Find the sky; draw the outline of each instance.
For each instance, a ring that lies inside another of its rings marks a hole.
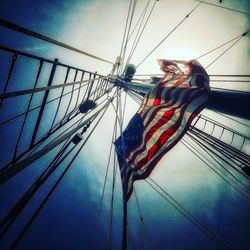
[[[16,249],[95,249],[108,249],[107,221],[111,197],[112,173],[109,173],[103,208],[100,218],[100,226],[96,232],[95,227],[107,160],[115,117],[114,111],[110,108],[70,170],[47,203]],[[129,1],[124,0],[62,1],[5,1],[1,2],[0,17],[46,35],[100,57],[114,62],[120,51]],[[156,181],[233,249],[249,249],[249,227],[250,219],[249,212],[250,206],[248,202],[184,147],[179,142],[161,161],[151,175],[152,179]],[[136,74],[161,74],[157,62],[159,58],[188,60],[193,59],[236,37],[249,29],[249,16],[202,3],[185,21],[145,62],[138,67]],[[216,245],[212,242],[151,188],[145,181],[136,181],[135,186],[145,223],[154,243],[156,249],[217,249]],[[151,17],[131,62],[136,65],[197,5],[197,1],[189,0],[162,0],[157,2]],[[50,59],[58,58],[61,62],[106,75],[110,72],[112,66],[21,34],[0,27],[0,44]],[[55,155],[59,148],[55,148],[51,153],[39,160],[0,188],[0,214],[1,218],[34,180]],[[250,56],[250,44],[248,35],[243,38],[217,61],[207,69],[208,74],[249,74]],[[32,200],[29,205],[10,229],[0,244],[0,249],[7,249],[26,221],[69,161],[68,157],[57,171]],[[128,203],[129,249],[151,249],[150,240],[143,232],[134,195]],[[120,181],[118,174],[116,182],[114,206],[114,216],[112,240],[112,249],[119,249],[121,242],[122,214]],[[13,140],[16,136],[19,121],[1,129],[0,162],[2,166],[8,162]],[[18,76],[12,80],[8,90],[29,88],[34,80],[33,66],[24,60],[20,66],[20,72],[14,72]],[[3,119],[21,111],[27,104],[27,99],[11,101],[1,109],[0,118]],[[235,1],[212,1],[208,2],[247,12],[250,8],[249,2],[245,0]],[[209,111],[203,113],[249,136],[249,128],[221,117]],[[2,71],[0,75],[0,90],[2,91],[10,57],[1,52],[0,56]],[[139,107],[130,98],[127,103],[124,127]],[[208,65],[231,44],[203,57],[200,61],[204,67]],[[138,0],[134,20],[137,20],[147,1]],[[232,83],[227,88],[250,90],[249,85],[236,85]],[[210,83],[215,87],[225,87],[220,83]],[[28,141],[28,131],[23,143]],[[40,81],[46,81],[46,73]],[[58,83],[62,80],[59,75],[57,79]],[[30,127],[34,123],[31,116]],[[249,121],[239,120],[249,125]]]

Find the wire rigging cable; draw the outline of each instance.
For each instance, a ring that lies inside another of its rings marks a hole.
[[[148,23],[151,16],[154,8],[157,2],[158,1],[155,1],[149,13],[147,18],[141,31],[140,33],[140,28],[144,20],[144,18],[147,10],[145,7],[145,13],[144,13],[140,27],[139,26],[138,31],[133,44],[131,48],[131,50],[127,60],[127,65],[130,62],[135,51],[136,47],[137,47],[140,40],[147,24]],[[148,2],[148,3],[146,7],[148,7],[149,1]]]
[[[219,112],[217,112],[213,111],[216,113],[227,118],[228,119],[233,121],[237,123],[250,128],[250,124],[247,124],[236,119],[234,119],[234,118]]]
[[[237,43],[245,36],[247,35],[249,31],[248,31],[244,33],[236,40],[236,41],[223,52],[209,64],[204,68],[207,69],[209,67],[221,57],[228,51]]]
[[[59,151],[47,168],[40,175],[32,185],[25,193],[9,211],[3,218],[0,222],[0,239],[4,236],[6,232],[9,228],[15,221],[19,215],[21,213],[28,203],[30,201],[37,191],[43,184],[52,174],[57,168],[59,166],[58,162],[60,158],[64,153],[68,147],[69,145],[68,141],[64,143]],[[69,154],[67,153],[66,157]]]
[[[120,60],[120,64],[118,69],[118,73],[121,74],[122,70],[122,66],[123,64],[122,65],[124,58],[124,51],[126,50],[128,39],[129,41],[129,32],[128,27],[129,19],[131,19],[131,14],[130,14],[132,10],[131,11],[133,0],[130,0],[128,11],[125,24],[125,28],[124,29],[122,42],[120,51],[119,56]],[[134,5],[135,7],[135,4]]]
[[[220,48],[237,39],[244,36],[248,33],[248,32],[249,31],[245,32],[242,34],[226,42],[211,50],[207,52],[196,58],[196,60],[197,60],[207,55]]]
[[[111,193],[110,210],[109,216],[108,231],[108,249],[110,250],[112,247],[112,236],[113,220],[114,204],[115,192],[115,188],[117,173],[118,165],[117,158],[115,152],[115,148],[113,147],[114,152],[113,157],[113,162],[112,181],[112,189]],[[120,95],[121,89],[117,88],[116,91],[116,107],[115,114],[116,116],[114,130],[113,129],[114,140],[116,140],[117,136],[117,126],[119,121],[117,113],[120,110],[118,110],[121,105],[120,99]]]
[[[171,35],[174,31],[176,31],[179,26],[196,10],[201,4],[204,1],[201,1],[179,22],[166,36],[152,49],[145,57],[136,67],[137,69],[153,52]]]
[[[240,13],[242,14],[249,15],[249,12],[246,12],[230,8],[223,6],[218,5],[204,1],[202,1],[203,3],[209,5],[224,9]],[[195,0],[193,1],[202,2],[199,0]]]
[[[151,178],[149,177],[148,176],[149,182],[146,178],[145,180],[149,185],[150,186],[161,196],[178,211],[194,225],[205,235],[219,247],[219,248],[224,249],[230,249],[227,245],[218,238],[218,236],[207,227],[199,220],[195,217],[186,209],[175,199],[165,190]]]
[[[113,132],[110,148],[109,152],[108,159],[106,167],[104,180],[103,183],[102,191],[99,205],[98,209],[98,213],[97,217],[94,231],[93,235],[94,249],[97,249],[97,231],[100,224],[101,218],[101,213],[106,187],[108,177],[108,173],[110,168],[110,163],[111,159],[112,149],[114,149],[113,144],[114,140],[115,142],[116,132],[117,118],[116,118],[114,123]]]
[[[208,167],[216,174],[220,177],[235,190],[240,194],[241,194],[249,201],[248,193],[247,195],[244,190],[243,192],[241,188],[241,187],[237,185],[233,185],[235,184],[234,180],[231,179],[230,176],[226,175],[213,163],[211,161],[204,153],[201,153],[200,148],[199,146],[199,149],[195,148],[192,144],[185,139],[183,138],[181,141],[181,143],[195,155]]]
[[[70,138],[68,138],[62,146],[58,153],[50,164],[36,180],[33,184],[25,193],[19,200],[16,204],[1,221],[0,224],[0,237],[1,237],[5,234],[8,229],[14,222],[18,216],[22,211],[37,191],[53,173],[66,158],[69,154],[73,151],[74,147],[71,148],[63,158],[61,158],[64,153],[69,146],[70,142],[69,143]],[[79,125],[85,117],[84,115],[82,118],[68,128],[69,129],[73,126],[78,124]],[[92,121],[97,118],[95,117]],[[64,130],[65,133],[67,130],[66,128],[66,131]],[[56,138],[52,139],[55,140]]]
[[[135,31],[136,29],[136,28],[141,21],[142,23],[142,21],[144,14],[147,10],[150,0],[148,0],[148,2],[141,13],[141,14],[138,19],[135,25],[134,26],[134,27],[129,36],[129,40]]]
[[[245,192],[245,193],[249,200],[250,200],[249,197],[250,198],[248,194],[249,189],[238,177],[233,174],[223,165],[221,161],[225,162],[226,163],[236,170],[238,173],[248,178],[248,176],[247,176],[236,168],[229,162],[226,160],[224,159],[226,158],[230,161],[230,157],[225,157],[225,158],[222,157],[214,150],[215,146],[211,145],[208,147],[205,142],[207,138],[201,137],[200,140],[196,138],[199,137],[196,132],[194,135],[189,132],[187,134],[193,142],[194,141],[202,149],[219,165],[223,168],[230,177],[232,177],[232,180],[234,184],[238,186],[241,191]]]
[[[130,0],[129,8],[128,11],[126,20],[125,25],[124,31],[123,34],[122,42],[120,51],[119,56],[120,57],[121,57],[125,46],[124,43],[125,45],[125,39],[127,31],[127,27],[130,14],[131,4],[132,4],[132,0]]]
[[[121,56],[122,61],[121,64],[120,70],[122,71],[124,66],[124,64],[126,53],[128,43],[129,39],[130,30],[132,25],[133,17],[134,17],[135,9],[137,2],[137,0],[131,0],[132,8],[129,19],[129,23],[126,37],[125,42],[124,48],[123,48]]]
[[[36,218],[46,203],[57,187],[70,168],[72,164],[75,160],[81,151],[83,147],[87,142],[90,137],[106,112],[109,106],[106,106],[105,111],[104,109],[98,120],[94,126],[91,131],[88,135],[85,140],[75,154],[60,176],[56,182],[50,190],[39,206],[33,214],[30,219],[25,225],[22,231],[21,231],[12,245],[10,249],[16,249],[17,246],[24,236],[29,228],[33,223]]]
[[[146,5],[143,10],[141,14],[140,18],[138,21],[136,25],[138,25],[139,24],[139,27],[138,26],[137,32],[135,36],[134,41],[131,47],[129,57],[128,55],[126,64],[128,64],[129,58],[132,50],[138,37],[139,33],[141,29],[141,27],[143,23],[148,7],[150,2],[150,0],[146,3]],[[129,37],[129,39],[131,38],[132,34],[134,31],[136,27],[135,26]],[[139,22],[139,21],[140,19],[140,25]]]
[[[150,233],[149,232],[147,227],[145,223],[145,221],[142,215],[141,206],[140,208],[139,202],[135,188],[133,190],[137,206],[139,213],[142,226],[145,228],[145,232],[147,233],[148,238],[150,242],[151,247],[153,250],[158,249],[155,246],[155,244]]]
[[[105,59],[101,58],[74,47],[56,40],[54,39],[39,33],[35,32],[31,30],[18,25],[8,21],[1,18],[0,19],[0,25],[2,26],[16,31],[36,38],[50,43],[67,49],[84,55],[95,59],[100,61],[108,63],[113,65],[114,63]]]

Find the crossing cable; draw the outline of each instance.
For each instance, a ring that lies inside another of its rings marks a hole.
[[[78,81],[74,82],[59,84],[44,87],[40,87],[32,89],[23,90],[10,92],[8,93],[0,94],[0,98],[3,99],[25,95],[40,92],[49,90],[54,89],[66,87],[79,84],[86,83],[85,85],[82,85],[82,87],[86,85],[90,82],[93,81],[93,79],[90,79],[88,80]],[[95,80],[104,79],[106,79],[106,75],[105,77],[99,77],[94,79]],[[73,91],[71,90],[69,93],[70,93]],[[76,90],[75,88],[74,91]]]
[[[117,173],[117,169],[118,163],[116,158],[116,154],[114,152],[113,164],[113,168],[112,185],[111,198],[110,205],[109,222],[109,234],[108,245],[108,249],[111,250],[112,248],[112,237],[113,219],[114,204],[115,192],[115,186]]]
[[[42,146],[44,141],[51,135],[50,131],[49,129],[46,133],[45,131],[44,137],[36,143],[36,145],[29,151],[24,152],[18,159],[19,160],[23,157],[25,156],[28,157],[36,150],[37,150]],[[64,134],[68,131],[75,126],[76,127],[80,127],[83,125],[80,125],[83,120],[86,116],[88,114],[86,114],[72,124],[67,128],[56,136],[50,143],[52,143],[54,142]],[[106,98],[97,105],[96,108],[103,104],[104,102],[108,100],[108,98]],[[12,165],[11,163],[5,167],[0,170],[1,173],[1,170],[8,167]],[[60,121],[54,126],[56,126],[62,122]],[[73,118],[80,114],[78,113],[76,113],[76,114]],[[70,120],[66,121],[69,122]],[[63,126],[65,123],[62,125]],[[59,129],[61,128],[60,126]],[[110,99],[109,100],[110,102]],[[88,120],[89,122],[89,119]]]
[[[58,139],[58,138],[64,134],[69,130],[75,125],[78,123],[78,125],[79,127],[81,122],[85,117],[87,115],[91,113],[87,113],[84,115],[78,120],[71,125],[58,135],[51,141],[51,143]],[[43,138],[37,143],[40,147],[41,144],[39,143],[43,143],[45,139],[47,139],[51,134],[51,130],[49,130],[45,132]],[[64,124],[65,126],[65,122],[61,121],[59,121],[55,124],[55,128],[51,129],[54,130],[57,126],[58,125],[62,124],[62,126],[58,128],[60,129]],[[102,105],[102,104],[108,100],[110,101],[110,99],[108,98],[106,98],[100,102],[96,107],[97,108]],[[72,114],[70,113],[64,118],[68,120],[66,121],[69,122],[70,120],[68,116]],[[73,118],[80,114],[79,110]],[[72,111],[73,112],[77,110],[78,108],[78,107]],[[52,132],[54,132],[53,130]]]
[[[146,5],[145,9],[144,9],[142,17],[141,22],[138,28],[137,33],[134,40],[133,44],[132,44],[130,52],[128,57],[127,60],[126,64],[128,64],[130,61],[135,50],[142,35],[146,25],[147,24],[150,17],[153,9],[155,5],[156,1],[154,2],[153,6],[143,27],[142,30],[141,29],[141,27],[143,23],[148,7],[150,2],[150,0],[149,0]],[[139,31],[141,30],[141,32]]]
[[[139,105],[142,103],[137,99],[135,98],[137,97],[133,96],[131,92],[128,92],[128,94],[132,99],[133,100]]]
[[[35,106],[34,108],[30,109],[27,111],[21,113],[13,117],[9,118],[4,121],[2,121],[0,122],[0,126],[13,120],[21,116],[25,115],[25,114],[33,111],[41,107],[41,105],[37,105],[39,106]],[[69,95],[72,92],[70,91],[63,94],[63,95],[52,99],[46,102],[45,105],[55,101],[61,98],[62,97]],[[74,90],[75,91],[79,89],[81,88],[79,87]],[[82,85],[83,88],[86,85]]]
[[[113,158],[113,163],[112,182],[112,187],[110,205],[109,217],[108,230],[108,249],[111,250],[112,246],[111,247],[112,241],[112,237],[113,219],[114,201],[115,187],[117,171],[117,168],[118,164],[115,152],[115,148],[113,146],[114,151]],[[116,115],[114,131],[113,130],[114,140],[118,139],[117,138],[117,122],[119,122],[119,118],[117,114],[119,111],[120,99],[120,95],[121,89],[117,88],[116,91],[116,96],[117,94],[116,101],[116,108],[115,113]]]
[[[231,184],[235,182],[228,176],[224,175],[224,173],[214,164],[203,154],[190,143],[186,140],[183,138],[180,142],[196,156],[208,167],[216,174],[220,177],[228,184],[237,192],[240,194],[242,194],[249,202],[249,198],[247,197],[245,192],[241,192],[243,191],[237,186],[233,186],[235,185]],[[207,160],[204,160],[205,159]]]
[[[212,146],[211,151],[215,150],[223,155],[228,159],[234,160],[234,159],[241,164],[246,164],[250,161],[250,157],[245,153],[241,150],[244,145],[246,140],[250,140],[249,139],[248,137],[241,136],[241,134],[237,133],[238,132],[234,133],[232,131],[228,130],[225,128],[217,126],[213,123],[213,132],[215,129],[215,127],[220,128],[222,128],[221,132],[219,137],[211,135],[214,133],[208,133],[204,132],[204,127],[205,129],[206,125],[207,120],[206,119],[203,129],[199,129],[193,126],[188,132],[193,134],[201,140],[199,140],[202,144],[204,139],[209,146]],[[225,131],[230,132],[232,132],[231,143],[225,142],[224,143],[221,139]],[[240,148],[237,149],[233,146],[232,145],[235,135],[239,136],[242,139]],[[240,165],[233,161],[238,167],[242,167]],[[242,175],[242,173],[237,167],[236,171],[238,172],[239,171]],[[232,163],[226,161],[230,166],[231,164]],[[235,168],[234,166],[231,167]],[[248,176],[243,175],[246,177]]]
[[[44,141],[45,140],[40,140],[40,141],[36,143],[36,144],[31,150],[29,149],[26,151],[25,151],[19,155],[15,158],[15,161],[19,161],[21,159],[25,156],[29,156],[36,150],[41,146]],[[65,130],[64,131],[63,133],[69,130],[75,125],[83,119],[83,117],[81,118],[75,122],[69,127]],[[10,168],[9,167],[13,164],[11,163],[13,162],[9,163],[5,166],[2,168],[1,168],[0,172],[4,169]],[[62,133],[56,137],[53,141],[61,135],[62,135]]]
[[[121,89],[119,88],[117,88],[118,93],[117,104],[117,110],[118,110],[117,114],[118,114],[121,121],[119,124],[120,126],[120,134],[122,150],[121,154],[122,160],[122,166],[120,166],[120,173],[122,185],[123,195],[122,203],[123,205],[123,224],[122,245],[122,249],[127,249],[128,228],[127,213],[128,209],[127,208],[127,188],[123,186],[125,182],[125,186],[127,186],[128,181],[127,179],[126,166],[124,166],[125,162],[126,162],[125,157],[126,159],[125,150],[124,135],[122,130],[123,125],[123,121],[125,112],[126,99],[125,98],[124,105],[124,112],[122,113],[121,93]],[[125,171],[125,174],[121,172]]]
[[[228,51],[245,36],[248,34],[249,30],[248,31],[242,34],[241,37],[240,37],[230,46],[216,58],[209,64],[204,68],[207,69],[209,67],[221,57]]]
[[[27,150],[23,152],[18,156],[15,159],[15,161],[19,160],[29,152],[29,153],[28,157],[33,151],[37,149],[37,147],[41,146],[44,141],[53,133],[64,126],[66,122],[67,122],[68,122],[74,118],[78,115],[79,115],[79,111],[72,117],[70,119],[70,117],[74,112],[78,110],[78,106],[68,114],[66,115],[65,119],[67,119],[65,123],[65,121],[62,120],[56,123],[54,127],[43,134],[43,136],[39,141],[35,143],[34,147],[31,150],[30,148]],[[64,133],[77,123],[78,121],[75,122],[75,123],[65,130],[64,129]],[[101,104],[107,100],[107,98],[106,98],[98,104],[96,108],[101,105]],[[0,171],[5,168],[8,168],[11,164],[12,166],[12,162],[6,165],[6,166],[0,170]],[[29,110],[32,111],[38,108],[39,106],[33,109]],[[60,97],[50,100],[52,101],[57,99],[61,97],[59,96]],[[99,97],[96,100],[100,99],[103,96]],[[16,118],[20,116],[24,114],[22,114],[15,117]],[[7,121],[13,120],[14,118],[12,118]],[[55,138],[57,138],[61,135],[63,134],[61,133],[60,135]],[[65,96],[67,94],[66,92]],[[85,116],[81,117],[84,118],[84,117]],[[75,90],[77,90],[76,88]],[[70,93],[69,91],[68,93]],[[7,122],[6,120],[5,122]],[[0,125],[2,125],[1,123]]]
[[[26,110],[25,114],[20,131],[18,137],[15,148],[14,152],[13,159],[15,159],[17,155],[17,152],[21,137],[25,126],[28,115],[31,105],[33,99],[34,93],[32,93],[29,98],[28,106]],[[34,88],[36,88],[40,75],[42,69],[43,63],[43,61],[40,61],[39,65],[38,72],[36,75],[35,83],[34,84]],[[42,104],[41,105],[42,107]]]
[[[228,10],[236,12],[247,15],[249,15],[249,13],[247,12],[242,11],[230,8],[223,6],[218,5],[204,1],[202,1],[203,3],[209,5],[217,7]],[[193,1],[202,2],[199,0],[195,0]]]
[[[127,46],[128,44],[130,31],[134,15],[135,11],[136,3],[137,5],[137,0],[134,0],[134,3],[133,0],[130,1],[133,2],[132,10],[130,16],[129,24],[127,33],[126,40],[122,53],[122,57],[121,55],[122,60],[120,69],[122,72],[123,68],[126,54]]]
[[[122,55],[122,54],[125,48],[125,38],[126,36],[128,23],[129,19],[130,13],[132,2],[134,0],[130,0],[129,8],[128,11],[125,24],[125,28],[124,29],[122,42],[120,51],[119,56],[121,59]],[[121,65],[117,65],[120,66],[120,68],[118,70],[120,71],[119,74],[121,71]]]
[[[139,102],[140,104],[143,100],[143,95],[142,97],[139,93],[138,95],[138,92],[135,91],[131,89],[127,91],[127,92],[135,97]]]
[[[59,165],[61,163],[57,164],[60,158],[68,147],[69,146],[68,139],[62,146],[58,153],[57,154],[49,165],[36,180],[30,187],[17,202],[9,211],[0,222],[0,238],[2,238],[6,233],[9,228],[15,221],[20,214],[25,208],[35,194],[38,190],[57,168]],[[67,153],[66,157],[69,154]],[[72,150],[68,151],[71,152]],[[64,159],[66,158],[65,156]]]
[[[143,18],[143,15],[147,9],[148,4],[149,4],[150,0],[148,0],[148,3],[142,12],[135,25],[133,29],[129,35],[128,37],[128,41],[129,41],[131,37],[136,29],[136,28],[141,20],[142,23],[141,19]],[[125,48],[124,47],[122,44],[121,51]],[[120,54],[121,56],[121,53]]]
[[[228,82],[233,83],[250,83],[250,80],[237,80],[231,79],[229,80],[225,79],[221,80],[219,79],[210,79],[210,82],[214,82],[219,83],[221,82],[230,83]],[[149,80],[151,79],[147,78],[133,78],[133,81],[140,82],[144,82],[149,83]]]
[[[148,22],[151,16],[155,6],[158,1],[156,0],[155,1],[153,5],[147,18],[142,30],[133,48],[133,45],[131,51],[131,52],[128,58],[127,63],[129,63],[132,58],[132,57],[139,42],[143,33]]]
[[[106,187],[108,174],[110,165],[112,151],[113,147],[113,143],[115,140],[115,130],[117,122],[117,119],[115,119],[114,125],[112,138],[109,152],[108,159],[106,167],[104,180],[103,185],[100,202],[98,209],[98,213],[96,221],[96,223],[93,235],[94,249],[97,249],[97,231],[100,224],[101,216],[101,211],[104,198],[105,191]]]
[[[213,232],[198,219],[195,217],[186,209],[172,196],[158,184],[151,178],[149,176],[148,179],[153,183],[150,183],[146,178],[145,180],[152,188],[170,204],[186,218],[194,225],[205,235],[219,247],[222,249],[230,249],[224,242],[220,240],[214,232]]]
[[[245,36],[248,32],[249,31],[245,32],[242,34],[226,42],[211,50],[203,54],[195,59],[196,60],[197,60],[209,54],[222,47],[241,37]]]
[[[237,83],[235,82],[244,83],[250,83],[250,80],[222,80],[214,79],[210,79],[210,82],[218,82],[216,83],[221,82],[230,82]]]
[[[248,191],[250,191],[248,187],[238,178],[234,175],[225,167],[223,165],[220,161],[216,159],[216,157],[220,159],[226,163],[230,166],[236,171],[240,174],[247,178],[249,178],[248,176],[243,173],[238,169],[234,167],[231,163],[227,161],[221,156],[213,150],[207,146],[204,144],[205,138],[200,138],[201,140],[198,139],[193,136],[194,135],[195,135],[199,138],[197,134],[195,133],[192,135],[189,131],[187,134],[190,138],[191,140],[196,142],[196,144],[203,148],[206,153],[219,165],[234,179],[233,182],[233,183],[239,187],[241,191],[245,192],[247,194]],[[230,158],[225,156],[226,158],[230,160]]]
[[[14,223],[16,219],[25,207],[45,181],[48,179],[57,168],[66,158],[73,150],[76,147],[72,147],[63,158],[61,158],[64,153],[69,146],[70,142],[69,143],[70,138],[68,138],[62,146],[61,148],[50,164],[33,184],[25,193],[19,200],[16,204],[3,219],[0,223],[0,238],[3,237],[6,232],[10,226]],[[78,125],[82,121],[84,117],[78,121]],[[92,121],[94,121],[95,117]]]
[[[174,31],[176,31],[179,26],[196,10],[201,4],[204,1],[201,1],[179,22],[166,36],[152,49],[146,56],[136,67],[137,69],[153,52],[171,35]]]
[[[223,175],[226,174],[213,163],[209,159],[204,153],[201,153],[201,148],[205,149],[204,148],[192,138],[189,139],[193,142],[192,143],[185,139],[183,139],[184,145],[194,154],[200,159],[211,169],[219,176],[225,181],[240,194],[241,194],[250,201],[247,189],[248,189],[244,184],[243,185],[239,179],[237,178],[230,172],[217,160],[216,160],[214,156],[213,156],[205,150],[204,150],[208,155],[211,158],[226,171],[230,175],[225,175],[226,177],[226,179]],[[198,149],[194,147],[193,143],[194,143],[198,146],[199,150]],[[213,168],[207,163],[209,163],[215,168]],[[197,154],[194,152],[195,150],[197,153]],[[198,155],[198,154],[201,156],[200,158]],[[190,149],[192,148],[193,150]]]
[[[245,126],[250,128],[250,125],[242,122],[236,119],[234,119],[234,118],[219,112],[213,111],[215,113],[225,117],[228,118],[228,119],[238,123]]]
[[[142,19],[144,14],[146,11],[149,4],[150,0],[148,0],[148,2],[144,8],[142,12],[135,25],[129,36],[129,40],[130,39],[136,29],[136,28],[140,22],[141,21],[142,23],[141,19]]]
[[[250,75],[245,75],[247,74],[243,75],[242,74],[240,75],[241,74],[235,75],[228,75],[222,74],[224,75],[220,74],[208,74],[209,77],[250,77]],[[136,77],[141,76],[157,76],[161,77],[165,75],[163,73],[161,74],[157,74],[151,73],[153,74],[137,74],[133,75]],[[188,76],[184,74],[183,76]]]
[[[149,0],[146,5],[143,11],[142,12],[140,19],[141,19],[140,22],[140,24],[137,30],[137,32],[134,39],[133,43],[130,50],[129,56],[127,58],[126,64],[128,64],[129,59],[131,52],[132,51],[134,46],[137,39],[142,25],[147,11],[150,1],[151,0]],[[133,31],[135,30],[133,30],[129,36],[129,40],[131,36]]]
[[[99,110],[94,114],[91,116],[83,123],[74,128],[70,131],[64,134],[55,140],[49,143],[40,150],[31,155],[23,160],[13,164],[11,168],[5,169],[1,169],[0,172],[1,173],[0,178],[0,185],[7,181],[8,179],[12,177],[17,173],[25,168],[30,164],[43,156],[53,149],[55,147],[72,135],[80,129],[88,122],[94,118],[96,116],[103,110],[107,108],[112,100],[111,98],[100,110]]]
[[[38,215],[44,206],[55,190],[59,184],[70,168],[72,164],[81,151],[84,145],[85,145],[97,126],[100,122],[107,110],[109,106],[108,104],[94,126],[91,131],[88,135],[85,140],[75,154],[65,169],[56,182],[50,190],[49,192],[43,200],[42,202],[33,214],[29,220],[25,225],[23,229],[18,235],[14,242],[11,246],[10,249],[12,250],[16,249],[17,245],[18,245],[25,235],[30,226],[31,226]]]
[[[51,38],[40,33],[35,32],[31,30],[16,24],[0,18],[0,25],[6,28],[8,28],[35,38],[45,41],[50,43],[67,49],[84,55],[95,59],[100,61],[108,63],[113,65],[114,63],[112,62],[96,56],[74,47]]]
[[[142,212],[140,207],[138,198],[136,192],[135,187],[133,190],[137,206],[139,213],[142,226],[144,226],[146,232],[149,238],[150,244],[151,244],[151,248],[154,250],[158,248],[155,247],[155,244],[152,238],[150,233],[149,232],[147,227],[145,223],[145,221],[142,215]]]
[[[114,109],[116,116],[116,117],[113,130],[112,140],[109,153],[108,161],[106,169],[104,181],[101,198],[99,207],[98,212],[97,221],[96,219],[96,224],[93,237],[94,241],[94,249],[96,249],[96,236],[97,238],[96,232],[98,227],[100,223],[100,217],[104,194],[106,186],[108,173],[110,164],[113,143],[116,139],[117,129],[117,123],[118,119],[117,110],[114,106],[112,102],[111,103]],[[109,232],[108,237],[108,249],[111,249],[112,239],[112,232],[113,214],[114,194],[116,177],[117,171],[117,164],[115,156],[115,152],[114,151],[113,171],[112,191],[111,197],[109,218],[108,231]],[[118,91],[120,91],[117,87],[116,94],[116,98],[117,104],[118,106],[118,101],[119,95]]]
[[[16,164],[20,163],[18,162],[19,160],[24,161],[25,161],[25,159],[23,160],[24,157],[29,158],[35,150],[38,150],[43,144],[43,142],[48,138],[49,134],[50,136],[49,131],[45,133],[45,139],[44,137],[36,143],[32,149],[29,149],[25,151],[16,158],[14,164],[11,162],[2,168],[1,168],[0,172],[0,176],[4,170],[8,170],[9,169]],[[73,127],[75,126],[78,127],[79,125],[79,127],[83,126],[81,125],[80,124],[84,118],[84,116],[82,117],[72,124],[62,132],[58,135],[52,140],[49,143],[49,144],[55,142],[61,136]],[[44,149],[46,147],[45,145]],[[89,122],[89,119],[88,120]]]

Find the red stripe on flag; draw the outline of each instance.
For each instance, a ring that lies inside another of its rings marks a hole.
[[[148,177],[151,173],[153,169],[154,169],[156,165],[167,152],[172,149],[183,136],[188,129],[192,121],[201,111],[206,106],[206,102],[198,107],[197,108],[188,119],[187,124],[183,131],[181,133],[177,140],[175,140],[167,147],[157,156],[154,159],[147,167],[143,173],[141,174],[139,174],[133,175],[133,182],[137,180],[144,179]],[[136,173],[136,171],[133,172]]]
[[[149,151],[146,157],[139,162],[138,162],[134,168],[136,170],[138,170],[139,169],[149,161],[151,160],[154,155],[159,149],[169,138],[171,136],[176,132],[179,127],[181,123],[185,112],[188,105],[198,96],[200,96],[200,93],[197,93],[194,97],[187,102],[181,109],[180,111],[180,115],[178,119],[174,124],[161,134],[161,135],[157,141]],[[145,139],[143,148],[137,152],[135,154],[131,160],[130,159],[129,164],[131,164],[136,158],[136,157],[146,149],[146,145],[147,141]]]
[[[156,109],[153,113],[152,115],[151,113],[150,119],[147,123],[145,127],[145,130],[149,124],[154,120],[158,112],[162,109],[167,107],[167,108],[172,106],[172,104],[169,104],[163,107],[161,106]],[[128,163],[131,164],[137,156],[139,154],[143,152],[145,150],[142,150],[142,149],[136,152],[132,152],[136,150],[134,149],[130,149],[132,150],[128,152],[126,158],[131,157],[129,156],[133,153],[134,154],[133,157]],[[189,94],[190,93],[185,93],[183,98],[182,99],[181,103],[176,107],[172,109],[175,112],[176,109],[181,108],[179,107],[189,100],[186,100],[190,97]],[[145,145],[147,142],[144,136],[142,143],[144,144],[144,149]],[[167,112],[170,110],[166,111]],[[168,122],[167,120],[166,122]],[[137,146],[136,148],[138,148]]]

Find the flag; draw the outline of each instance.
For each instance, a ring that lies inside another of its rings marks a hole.
[[[115,146],[118,158],[120,170],[123,189],[126,199],[128,200],[133,190],[133,181],[147,178],[160,160],[183,136],[189,127],[195,117],[205,106],[208,99],[209,91],[209,78],[206,72],[197,61],[173,61],[160,59],[162,60],[158,60],[162,70],[165,74],[157,84],[146,94],[140,107],[136,114],[133,116],[125,130],[115,142]]]

